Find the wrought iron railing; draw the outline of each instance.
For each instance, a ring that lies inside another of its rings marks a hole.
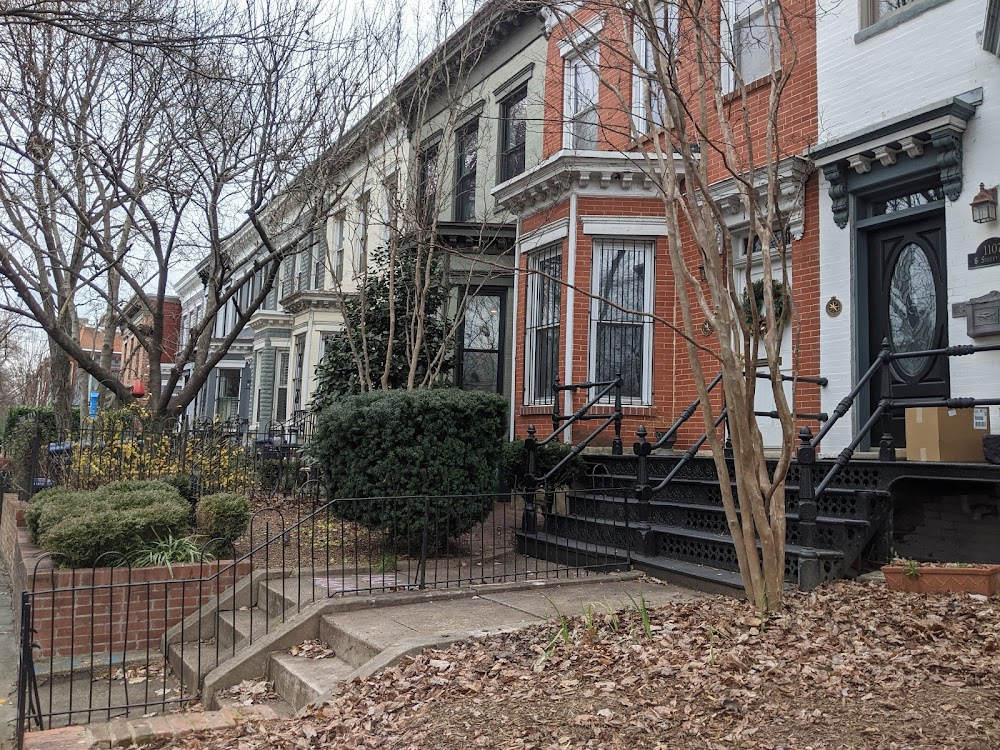
[[[535,425],[529,425],[525,441],[526,471],[523,481],[524,499],[523,528],[529,532],[535,531],[536,495],[539,487],[544,487],[549,480],[557,475],[610,426],[614,424],[614,437],[612,443],[612,455],[622,455],[621,425],[623,416],[622,393],[623,380],[619,372],[614,381],[600,382],[589,382],[561,385],[556,381],[553,388],[555,394],[552,418],[553,430],[546,438],[537,439]],[[538,449],[552,442],[565,433],[573,424],[591,420],[601,420],[600,424],[578,443],[559,461],[542,475],[538,476]],[[564,392],[575,392],[580,390],[593,391],[593,395],[581,407],[571,414],[561,414],[558,405],[558,394]],[[602,413],[591,413],[592,409],[613,394],[613,410],[610,414]]]
[[[111,719],[116,716],[176,711],[197,698],[203,675],[308,605],[326,598],[418,589],[459,587],[489,583],[576,577],[622,566],[613,551],[590,548],[569,549],[542,533],[523,533],[514,494],[348,499],[326,499],[323,484],[315,481],[253,514],[245,537],[211,557],[168,576],[155,576],[113,552],[102,556],[93,569],[65,570],[45,559],[37,561],[21,603],[17,734],[20,741],[26,730]]]
[[[835,407],[833,416],[814,434],[806,425],[799,433],[800,445],[797,452],[799,467],[799,542],[802,549],[799,570],[799,588],[809,591],[819,585],[821,579],[819,561],[815,548],[818,508],[818,500],[853,457],[859,447],[877,426],[882,425],[882,435],[879,441],[879,461],[890,462],[896,461],[895,443],[891,430],[892,413],[900,409],[926,407],[968,408],[1000,405],[1000,398],[937,398],[897,399],[892,397],[891,363],[898,360],[928,357],[958,357],[1000,350],[1000,344],[982,345],[961,345],[943,348],[904,352],[892,352],[888,339],[884,339],[875,360],[847,395]],[[821,470],[817,461],[818,448],[830,431],[853,407],[864,390],[869,387],[876,376],[880,376],[881,397],[864,423],[822,476],[816,476]]]

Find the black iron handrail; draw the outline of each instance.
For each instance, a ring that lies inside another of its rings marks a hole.
[[[815,550],[816,526],[818,500],[853,457],[855,452],[880,421],[883,426],[883,433],[879,445],[879,460],[891,462],[896,459],[890,421],[893,412],[901,408],[933,407],[964,408],[1000,405],[1000,398],[939,398],[893,399],[891,395],[891,377],[890,363],[897,360],[938,356],[955,357],[1000,350],[1000,344],[978,345],[959,345],[941,348],[903,352],[893,352],[886,337],[876,359],[847,395],[835,407],[833,417],[827,421],[815,435],[806,425],[799,433],[800,445],[797,452],[799,467],[798,513],[799,542],[800,548],[799,585],[802,590],[810,590],[818,586],[821,578],[818,557]],[[817,449],[823,439],[838,421],[843,418],[875,376],[881,374],[881,397],[869,416],[850,442],[838,455],[824,475],[816,483]]]
[[[671,427],[651,445],[651,450],[655,450],[672,443],[675,439],[678,431],[693,415],[701,402],[700,397],[698,397],[681,412],[677,419]],[[710,393],[722,380],[724,374],[720,371],[710,383],[707,387],[706,392]]]
[[[526,472],[523,479],[524,491],[524,509],[521,529],[532,534],[536,531],[535,516],[535,496],[539,487],[544,485],[578,455],[610,425],[614,424],[615,436],[612,443],[612,455],[622,455],[621,427],[622,417],[622,387],[624,382],[619,372],[614,380],[606,382],[589,382],[561,385],[557,381],[554,385],[554,393],[597,388],[601,389],[571,415],[559,414],[558,399],[554,396],[552,433],[542,440],[537,440],[535,425],[529,425],[524,443],[526,458]],[[543,475],[537,477],[537,450],[551,442],[576,422],[603,417],[603,421],[584,439],[572,447],[569,453]],[[614,406],[611,414],[591,415],[590,410],[613,391],[614,395]]]

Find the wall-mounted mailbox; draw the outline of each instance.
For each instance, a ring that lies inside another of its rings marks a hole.
[[[1000,291],[993,291],[983,296],[969,300],[966,307],[967,329],[968,336],[972,338],[1000,335]]]

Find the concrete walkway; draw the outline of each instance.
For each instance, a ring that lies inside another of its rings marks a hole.
[[[0,750],[9,750],[14,747],[14,725],[16,717],[16,691],[18,664],[18,648],[13,618],[10,580],[7,572],[2,564],[0,564]]]
[[[477,587],[471,596],[384,607],[374,617],[371,610],[337,613],[331,617],[338,628],[383,650],[405,641],[424,640],[428,645],[517,628],[555,619],[560,615],[571,617],[585,614],[589,606],[603,611],[628,609],[643,596],[650,609],[703,595],[690,590],[647,580],[640,580],[638,574],[614,574],[606,578],[596,577],[504,585]],[[446,592],[427,592],[432,596]]]

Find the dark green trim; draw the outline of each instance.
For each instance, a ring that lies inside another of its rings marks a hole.
[[[949,0],[916,0],[918,1],[907,5],[879,19],[869,26],[858,31],[854,37],[854,42],[858,44],[904,23],[927,11],[951,1]],[[860,0],[865,3],[870,0]]]
[[[891,141],[893,136],[899,132],[945,116],[955,116],[967,122],[974,116],[977,107],[983,102],[983,90],[981,87],[913,111],[905,115],[884,121],[878,126],[865,128],[838,139],[826,142],[824,145],[809,152],[809,156],[816,161],[822,161],[824,157],[875,141]]]
[[[899,221],[909,220],[926,213],[943,210],[945,206],[945,200],[931,202],[927,204],[895,212],[857,220],[855,222],[856,230],[868,230]]]

